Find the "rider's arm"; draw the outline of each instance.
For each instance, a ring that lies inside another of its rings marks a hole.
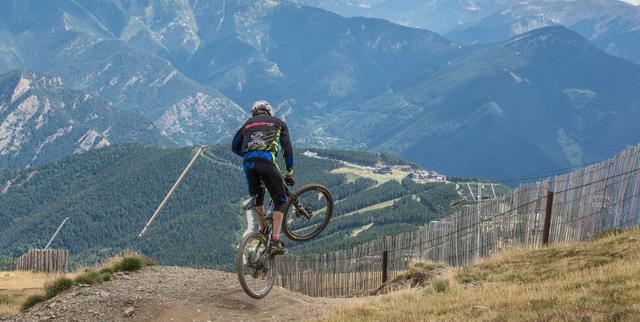
[[[243,131],[244,126],[238,130],[233,139],[232,144],[232,151],[236,154],[240,156],[243,156],[242,150],[243,138]]]
[[[287,175],[293,174],[293,167],[294,163],[293,156],[293,150],[287,125],[283,121],[282,128],[280,138],[280,143],[282,147],[283,151],[283,156],[285,163],[285,170]]]

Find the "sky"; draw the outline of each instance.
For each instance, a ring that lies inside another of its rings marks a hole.
[[[636,5],[640,5],[640,0],[623,0],[623,1]]]

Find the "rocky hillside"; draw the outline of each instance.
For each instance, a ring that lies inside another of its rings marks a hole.
[[[154,42],[144,46],[136,42],[141,37],[136,35],[135,17],[131,17],[133,26],[121,35],[107,27],[117,23],[119,17],[111,17],[113,21],[102,21],[92,14],[86,7],[110,5],[106,2],[87,2],[65,1],[41,3],[37,1],[11,1],[0,4],[0,17],[4,22],[0,30],[0,38],[3,44],[0,53],[0,72],[6,72],[16,68],[31,70],[58,76],[71,86],[95,95],[99,95],[111,101],[117,106],[137,113],[151,120],[169,135],[175,134],[175,141],[185,145],[195,141],[217,142],[228,137],[244,116],[243,110],[214,89],[195,82],[175,67],[172,62],[154,51]],[[100,7],[101,13],[109,15],[109,9]]]
[[[62,78],[46,76],[31,72],[12,72],[0,76],[0,167],[9,168],[21,168],[27,166],[43,164],[50,161],[59,159],[65,156],[124,142],[141,141],[161,146],[174,145],[171,141],[161,136],[161,131],[148,120],[136,114],[114,107],[110,101],[70,88],[64,84]]]

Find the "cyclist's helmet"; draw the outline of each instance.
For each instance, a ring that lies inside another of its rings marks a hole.
[[[260,100],[253,103],[251,110],[253,116],[266,113],[270,115],[271,116],[275,116],[275,113],[271,105],[265,100]]]

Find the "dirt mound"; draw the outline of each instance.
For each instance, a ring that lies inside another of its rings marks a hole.
[[[430,284],[439,277],[444,275],[446,271],[445,265],[440,263],[426,262],[421,262],[412,262],[407,268],[407,270],[396,277],[379,288],[369,293],[368,295],[377,295],[384,294],[410,288],[421,288]]]
[[[235,274],[211,270],[171,267],[150,267],[136,273],[115,275],[112,281],[100,285],[88,287],[75,287],[71,290],[52,299],[38,304],[29,310],[7,320],[10,321],[249,321],[273,320],[284,321],[298,321],[322,318],[336,304],[345,301],[340,299],[311,298],[276,287],[265,299],[256,300],[249,297],[241,290]]]

